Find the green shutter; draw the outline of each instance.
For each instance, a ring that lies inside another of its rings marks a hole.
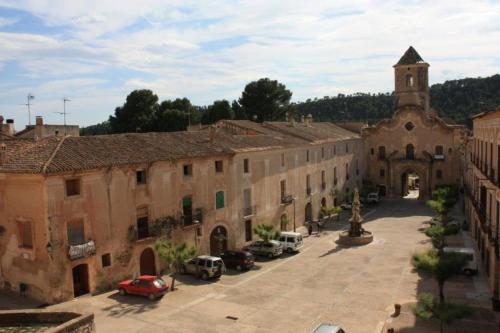
[[[222,191],[218,191],[220,192],[216,192],[216,209],[224,208],[224,192]]]
[[[183,206],[190,206],[192,202],[191,197],[189,196],[185,197],[183,199]]]

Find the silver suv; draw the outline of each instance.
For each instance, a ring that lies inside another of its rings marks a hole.
[[[281,243],[275,240],[270,240],[269,242],[265,242],[261,239],[250,244],[247,248],[249,252],[255,255],[259,255],[266,256],[270,258],[276,257],[280,256],[283,252],[283,247]]]
[[[190,274],[202,279],[205,280],[216,277],[220,277],[226,270],[225,266],[221,258],[212,256],[202,255],[184,262],[186,263],[183,266],[182,273]]]

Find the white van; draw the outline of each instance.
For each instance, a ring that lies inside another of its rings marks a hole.
[[[368,194],[366,202],[370,204],[371,203],[378,203],[380,201],[379,194],[375,192]]]
[[[443,250],[446,253],[462,253],[467,255],[467,259],[468,259],[467,265],[463,268],[463,273],[467,274],[468,275],[476,274],[478,271],[478,267],[475,252],[473,248],[448,247],[444,247]]]
[[[286,251],[290,253],[297,251],[303,246],[303,241],[302,236],[300,233],[296,232],[281,232],[281,237],[280,235],[279,241],[282,245],[283,247],[283,251]]]

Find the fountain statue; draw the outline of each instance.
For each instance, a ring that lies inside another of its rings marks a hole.
[[[341,232],[339,238],[339,242],[344,245],[364,245],[373,242],[373,236],[371,232],[364,230],[361,226],[362,220],[360,207],[359,192],[356,187],[354,193],[354,198],[352,204],[352,216],[349,221],[350,225],[349,230]]]

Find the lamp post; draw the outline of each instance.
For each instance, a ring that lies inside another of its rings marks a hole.
[[[198,230],[200,227],[200,221],[195,219],[194,221],[193,219],[193,224],[197,227],[195,228],[194,229],[195,246],[197,249],[198,245]]]

